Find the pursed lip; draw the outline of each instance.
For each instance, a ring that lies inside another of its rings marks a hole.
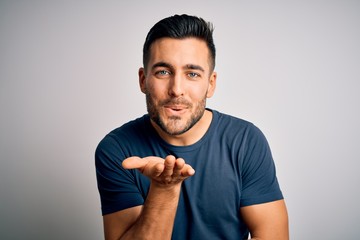
[[[176,111],[177,110],[182,110],[188,108],[186,106],[182,105],[166,105],[163,107],[168,108],[169,108]]]
[[[172,114],[179,114],[185,112],[188,108],[187,106],[181,105],[165,105],[164,107],[166,111],[167,111]]]

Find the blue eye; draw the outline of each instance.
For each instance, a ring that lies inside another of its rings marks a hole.
[[[163,76],[170,75],[170,72],[166,70],[159,70],[161,71],[157,71],[155,74],[159,76]]]
[[[189,74],[188,72],[188,76],[191,78],[195,78],[199,76],[199,74],[194,72],[190,72]]]

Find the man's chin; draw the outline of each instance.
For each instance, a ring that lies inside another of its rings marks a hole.
[[[161,124],[160,127],[164,132],[172,136],[177,136],[181,135],[189,130],[190,129],[186,126],[175,126],[173,125],[178,125],[179,123],[170,123],[166,124]]]

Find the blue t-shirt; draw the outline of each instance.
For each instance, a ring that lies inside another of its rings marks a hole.
[[[100,194],[103,215],[143,204],[146,198],[150,184],[149,179],[136,170],[126,170],[122,168],[121,164],[124,159],[131,156],[158,156],[164,158],[169,154],[182,158],[196,170],[195,175],[187,179],[183,183],[174,225],[172,239],[228,239],[247,239],[248,230],[240,215],[240,208],[246,206],[278,200],[283,198],[276,176],[275,167],[269,146],[262,132],[251,123],[216,111],[212,109],[213,115],[212,123],[205,135],[195,144],[188,146],[174,146],[169,144],[162,139],[151,125],[149,116],[145,115],[122,126],[109,133],[98,145],[95,156],[98,187]]]

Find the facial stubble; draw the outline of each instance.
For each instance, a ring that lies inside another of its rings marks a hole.
[[[165,104],[166,105],[170,105],[174,104],[175,105],[179,104],[185,106],[189,109],[193,109],[193,104],[181,98],[174,98],[163,101],[161,101],[157,106],[151,94],[147,91],[146,96],[147,111],[150,117],[164,132],[168,134],[173,136],[180,135],[186,132],[192,128],[202,117],[205,111],[206,104],[206,100],[207,92],[205,95],[200,101],[196,103],[194,110],[189,119],[186,120],[183,125],[184,118],[180,116],[171,116],[164,120],[161,115],[159,109],[163,108]]]

